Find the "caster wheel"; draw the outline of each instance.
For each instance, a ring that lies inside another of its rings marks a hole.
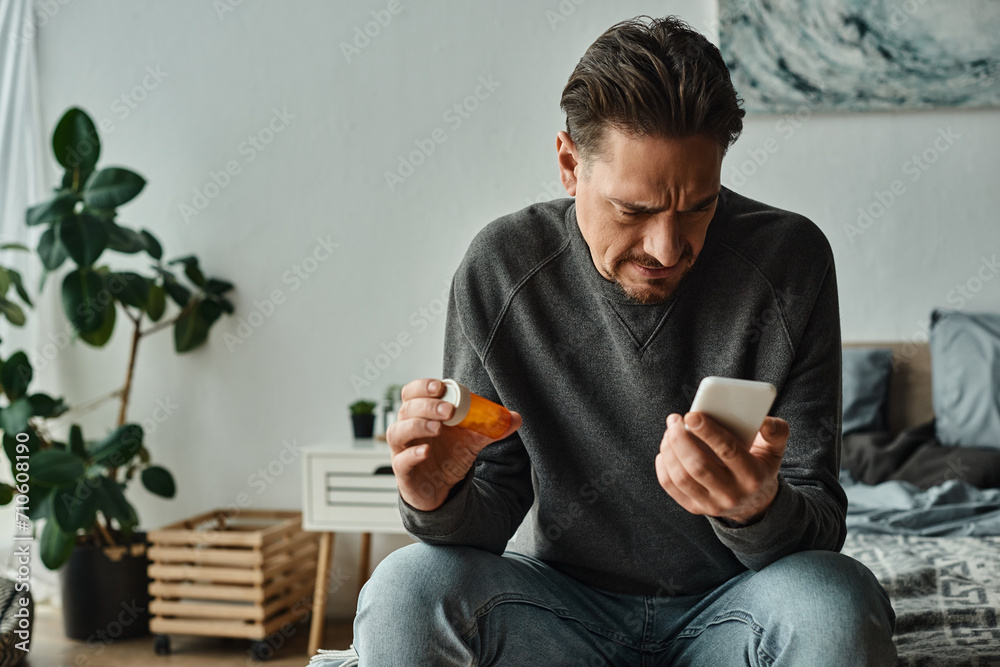
[[[274,654],[274,650],[272,646],[265,641],[253,641],[250,646],[250,652],[255,660],[262,662],[269,660]]]
[[[170,655],[170,640],[169,636],[160,634],[155,636],[154,641],[154,652],[158,655]]]

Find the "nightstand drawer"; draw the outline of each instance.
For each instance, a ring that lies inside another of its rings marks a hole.
[[[377,445],[373,448],[325,446],[318,445],[304,448],[304,476],[303,525],[307,530],[405,533],[398,511],[398,492],[393,474],[375,474],[376,470],[390,467],[390,454],[387,446]]]

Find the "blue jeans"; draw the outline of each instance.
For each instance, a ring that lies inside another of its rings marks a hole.
[[[527,666],[677,665],[715,667],[734,665],[811,667],[875,665],[889,667],[895,664],[896,651],[892,638],[896,618],[886,593],[868,568],[844,554],[812,550],[789,555],[758,571],[745,571],[707,593],[685,596],[621,595],[585,585],[534,558],[508,550],[502,557],[476,548],[415,543],[393,552],[379,564],[360,593],[354,631],[361,667],[506,665]]]

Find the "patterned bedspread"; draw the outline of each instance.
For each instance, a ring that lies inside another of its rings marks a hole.
[[[890,596],[897,617],[895,638],[898,649],[897,666],[916,667],[1000,667],[1000,537],[927,537],[907,535],[861,534],[849,533],[843,551],[871,569]]]

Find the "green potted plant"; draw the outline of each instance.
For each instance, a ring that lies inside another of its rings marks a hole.
[[[172,326],[175,352],[184,353],[200,347],[223,312],[233,314],[233,304],[224,296],[234,285],[221,279],[205,277],[194,254],[164,261],[161,244],[146,228],[138,231],[117,223],[117,208],[135,198],[147,183],[139,174],[121,167],[96,168],[101,146],[94,123],[82,109],[71,108],[62,116],[53,133],[52,146],[56,160],[66,171],[50,199],[27,210],[27,225],[44,227],[37,250],[44,268],[38,290],[43,291],[48,274],[70,263],[61,285],[61,304],[77,338],[94,347],[103,347],[111,338],[120,311],[133,325],[123,387],[72,409],[61,400],[27,390],[34,372],[24,351],[18,351],[0,362],[0,381],[8,404],[0,408],[4,449],[15,470],[15,452],[28,450],[30,521],[45,521],[38,544],[42,562],[50,569],[60,569],[66,635],[84,640],[116,620],[123,628],[122,637],[148,633],[148,599],[144,534],[136,530],[140,519],[123,491],[135,477],[153,494],[169,498],[177,493],[174,478],[166,468],[153,463],[141,426],[126,419],[139,343],[148,336]],[[109,400],[119,401],[116,425],[101,437],[86,439],[80,426],[72,423],[65,438],[56,438],[52,421],[75,410],[88,411]],[[152,273],[144,275],[96,264],[108,251],[149,256]],[[120,620],[124,605],[143,610],[126,624]],[[180,311],[166,318],[167,297],[176,304]],[[11,308],[0,302],[0,309],[10,320]],[[3,489],[0,500],[9,502],[10,493]],[[21,279],[11,276],[11,282],[18,288]]]
[[[374,433],[375,411],[376,403],[370,400],[362,399],[351,404],[349,408],[352,420],[353,430],[355,438],[372,438]]]

